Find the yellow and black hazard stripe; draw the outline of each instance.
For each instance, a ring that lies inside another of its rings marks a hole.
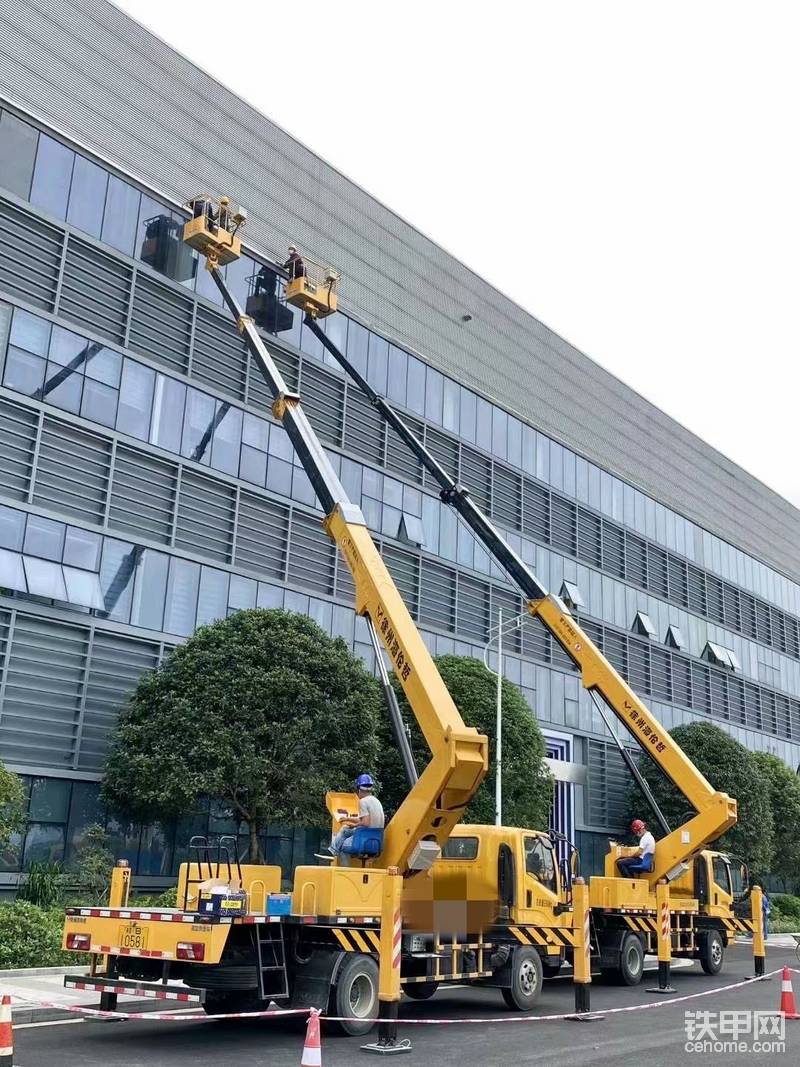
[[[574,947],[576,943],[576,935],[571,931],[565,928],[539,928],[530,926],[520,927],[513,926],[508,929],[520,943],[526,945],[535,945],[541,947]]]
[[[362,931],[350,928],[350,929],[333,928],[332,932],[342,948],[347,952],[380,953],[380,939],[378,933],[366,930]]]
[[[728,918],[721,919],[729,933],[750,933],[754,932],[754,923],[752,919]]]
[[[656,921],[655,917],[638,915],[639,916],[629,915],[624,915],[625,922],[631,929],[637,932],[652,933],[656,933]]]

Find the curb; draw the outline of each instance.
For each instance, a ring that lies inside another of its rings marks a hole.
[[[22,1004],[16,1007],[12,1005],[12,1017],[14,1025],[21,1025],[54,1021],[75,1020],[77,1005],[72,1004],[65,1008],[51,1006],[41,1007],[30,1004]],[[135,999],[131,1001],[124,1006],[132,1012],[146,1014],[150,1012],[157,1013],[162,1010],[154,1005],[152,1000]],[[85,1016],[82,1021],[93,1021],[93,1016]],[[108,1021],[103,1018],[99,1021]]]
[[[63,975],[75,973],[85,974],[89,973],[89,967],[74,967],[60,966],[58,967],[48,967],[9,969],[0,970],[0,982],[7,978],[20,977],[32,977],[54,975]]]

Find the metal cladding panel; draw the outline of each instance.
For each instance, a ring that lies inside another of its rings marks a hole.
[[[249,209],[248,239],[252,246],[280,260],[290,240],[337,267],[344,277],[342,307],[373,328],[669,506],[796,579],[800,578],[800,511],[601,368],[170,47],[104,0],[0,0],[0,94],[178,202],[197,189],[229,194]],[[468,326],[460,320],[466,311],[473,316]]]

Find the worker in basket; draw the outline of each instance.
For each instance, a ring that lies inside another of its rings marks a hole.
[[[639,848],[636,854],[619,859],[616,864],[624,877],[632,877],[652,871],[654,862],[655,842],[653,835],[648,831],[645,822],[636,818],[631,825],[631,830],[639,840]]]
[[[287,260],[283,265],[284,269],[288,272],[290,281],[305,277],[306,271],[304,262],[300,254],[294,245],[289,245],[289,256]]]
[[[364,827],[372,829],[383,829],[385,825],[384,811],[381,803],[374,794],[375,784],[374,780],[370,774],[366,773],[358,776],[354,784],[359,800],[359,813],[357,817],[346,816],[340,820],[342,827],[333,838],[328,850],[335,856],[340,855],[345,844],[354,834],[357,827]]]

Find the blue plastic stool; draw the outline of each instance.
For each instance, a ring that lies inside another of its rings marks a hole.
[[[384,830],[360,826],[355,829],[353,835],[341,846],[341,854],[356,856],[365,859],[377,856],[383,851]]]

